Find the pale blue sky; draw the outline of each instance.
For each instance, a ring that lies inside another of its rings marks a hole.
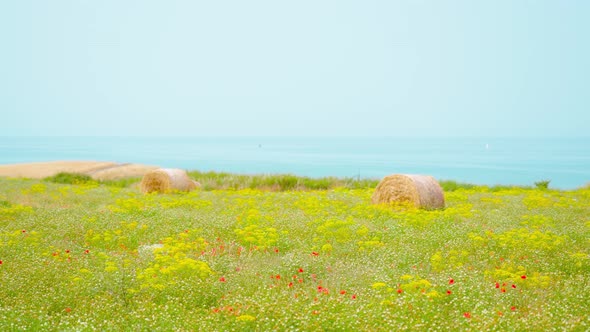
[[[421,135],[588,135],[590,112],[590,1],[528,1],[524,0],[406,1],[275,1],[85,0],[0,1],[0,135]]]

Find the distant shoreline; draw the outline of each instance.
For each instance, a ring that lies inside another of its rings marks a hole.
[[[307,189],[327,189],[342,186],[353,188],[371,188],[376,186],[381,178],[362,178],[329,176],[316,178],[285,173],[278,174],[270,173],[248,174],[214,171],[202,171],[186,169],[191,177],[200,180],[204,185],[204,189],[223,189],[232,188],[236,189],[253,188],[259,188],[272,190]],[[143,177],[146,173],[159,167],[152,165],[98,161],[75,161],[62,160],[56,161],[21,163],[0,165],[0,177],[16,178],[42,179],[54,176],[60,173],[76,173],[88,175],[95,180],[110,183],[123,181],[121,185],[128,185],[127,180]],[[540,181],[527,185],[501,184],[489,185],[464,182],[454,179],[437,179],[445,191],[453,191],[460,188],[468,189],[475,187],[488,187],[492,190],[499,190],[509,188],[533,188],[542,186],[542,182],[550,183],[550,181]],[[554,190],[573,190],[587,188],[590,184],[568,189],[550,187]]]
[[[113,180],[132,177],[140,177],[151,170],[158,168],[157,166],[153,166],[141,164],[92,161],[51,161],[47,162],[38,162],[24,163],[0,165],[0,176],[7,177],[25,178],[40,179],[52,176],[62,172],[77,173],[86,174],[97,180]]]

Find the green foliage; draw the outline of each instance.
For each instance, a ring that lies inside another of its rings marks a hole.
[[[537,189],[544,190],[548,189],[550,181],[551,180],[543,180],[535,182],[534,183],[534,184]]]
[[[95,182],[89,175],[78,173],[74,173],[62,172],[52,176],[44,178],[44,181],[62,184],[84,184],[90,182]]]
[[[438,183],[442,186],[443,191],[448,192],[454,191],[460,189],[471,189],[475,187],[475,185],[465,183],[461,183],[451,180],[443,180]]]
[[[275,188],[279,191],[293,190],[298,186],[299,182],[299,178],[295,176],[290,174],[285,175],[268,175],[263,177],[261,182],[263,187],[267,187],[272,189],[276,189]]]

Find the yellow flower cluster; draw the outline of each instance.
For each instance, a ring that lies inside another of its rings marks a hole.
[[[489,235],[491,240],[495,241],[500,247],[508,248],[514,251],[526,251],[545,250],[549,251],[558,248],[565,243],[567,237],[557,235],[549,231],[543,232],[539,230],[531,230],[527,228],[517,228],[499,234],[491,233]]]
[[[395,298],[402,295],[406,296],[417,297],[423,296],[426,299],[431,300],[440,297],[441,293],[437,291],[432,283],[428,280],[417,275],[404,275],[400,277],[401,281],[394,287],[389,286],[383,282],[377,282],[372,285],[373,289],[380,292],[385,292],[381,294],[389,294],[387,299],[380,302],[383,304],[391,304]]]
[[[26,249],[28,247],[35,247],[39,244],[41,237],[40,233],[36,231],[17,230],[13,231],[5,232],[0,232],[0,248],[5,247],[14,247],[22,249]]]
[[[140,212],[151,206],[151,200],[147,198],[151,196],[147,195],[145,199],[138,199],[133,197],[125,199],[120,198],[116,200],[115,204],[108,205],[107,208],[111,211],[117,213],[135,213]]]
[[[527,288],[546,288],[550,286],[551,282],[551,278],[548,276],[537,272],[527,273],[527,269],[522,266],[515,266],[509,263],[505,263],[500,266],[485,271],[484,274],[492,278],[494,282],[510,284],[516,285],[516,287]]]
[[[531,192],[526,195],[523,199],[523,204],[530,210],[538,208],[546,208],[551,207],[554,203],[545,193],[541,192]]]
[[[196,278],[204,279],[214,273],[207,263],[194,258],[207,248],[208,243],[201,237],[193,238],[190,233],[183,232],[174,237],[169,237],[163,240],[162,246],[154,249],[154,258],[148,267],[138,272],[137,279],[141,282],[140,289],[148,289],[163,290],[176,284],[182,279],[189,280]]]
[[[438,251],[431,256],[430,261],[432,269],[436,272],[440,272],[444,270],[450,270],[460,268],[464,266],[467,262],[469,256],[469,252],[465,250],[450,250],[444,252]]]
[[[165,209],[177,208],[181,208],[186,207],[194,209],[199,209],[207,207],[212,206],[212,202],[205,200],[198,200],[188,195],[183,196],[174,198],[167,197],[163,198],[160,202],[160,206]]]
[[[85,242],[92,247],[100,248],[108,250],[118,250],[137,249],[139,236],[140,237],[148,227],[144,224],[140,225],[134,221],[132,222],[121,222],[121,227],[113,230],[97,231],[90,229],[85,233]]]
[[[25,206],[20,204],[14,205],[8,203],[4,206],[0,205],[0,221],[5,220],[12,220],[19,215],[33,212],[33,209],[29,206]]]
[[[255,209],[251,209],[238,218],[237,226],[234,230],[239,242],[245,246],[251,248],[256,248],[260,250],[268,249],[276,244],[278,239],[278,235],[277,230],[273,227],[268,227],[272,225],[272,221],[270,218],[261,216],[259,210]]]

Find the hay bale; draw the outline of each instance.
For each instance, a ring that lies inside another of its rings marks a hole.
[[[418,208],[429,209],[427,210],[444,208],[444,196],[443,191],[438,182],[432,176],[420,175],[410,175],[397,174],[387,176],[378,184],[371,199],[373,204],[379,204],[397,202],[409,202],[413,204]]]
[[[140,184],[140,188],[143,193],[159,192],[164,193],[172,191],[191,191],[201,186],[197,182],[190,179],[186,171],[179,169],[173,169],[161,168],[149,172],[144,175]]]

